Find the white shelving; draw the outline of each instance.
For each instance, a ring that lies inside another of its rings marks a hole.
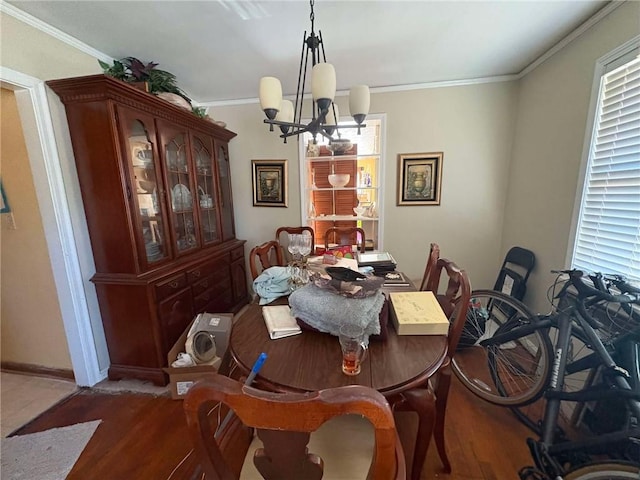
[[[327,149],[320,145],[321,155],[310,157],[306,156],[308,143],[311,139],[310,135],[304,134],[300,142],[300,152],[301,224],[312,226],[321,232],[332,226],[357,225],[365,230],[367,245],[371,240],[375,249],[381,248],[383,222],[380,216],[383,207],[384,155],[384,114],[367,117],[367,126],[361,136],[346,129],[342,131],[342,138],[347,138],[357,145],[357,154],[337,155],[326,155]],[[332,187],[328,182],[328,175],[333,173],[340,174],[350,173],[351,177],[346,187]],[[357,206],[366,208],[363,214],[357,215],[348,211]]]

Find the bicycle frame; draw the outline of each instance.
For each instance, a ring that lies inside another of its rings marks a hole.
[[[640,393],[632,390],[626,378],[630,374],[618,366],[594,330],[600,326],[585,309],[598,302],[590,301],[586,302],[576,301],[569,307],[549,315],[538,315],[527,323],[519,318],[520,326],[479,342],[482,346],[487,347],[506,343],[530,334],[537,330],[548,330],[552,327],[558,328],[558,333],[549,381],[544,394],[547,403],[545,409],[541,437],[539,441],[529,439],[528,444],[538,467],[560,478],[564,470],[554,458],[560,455],[575,452],[588,452],[615,442],[640,437],[640,428],[636,425],[624,431],[606,434],[577,441],[561,441],[556,443],[557,424],[562,401],[583,402],[621,396],[627,398],[630,409],[636,419],[640,419]],[[577,392],[563,392],[565,375],[594,368],[599,366],[613,372],[616,389],[603,390],[602,388],[587,387]],[[569,346],[573,336],[589,346],[594,352],[574,362],[569,362]],[[625,341],[637,340],[640,333],[640,326],[627,333],[616,337],[608,344],[613,348]]]
[[[632,391],[626,378],[629,374],[617,365],[585,317],[589,318],[583,304],[579,303],[567,311],[559,312],[556,317],[557,321],[558,335],[555,351],[550,382],[544,396],[547,400],[543,421],[542,436],[539,442],[528,442],[536,463],[544,463],[553,470],[555,475],[561,475],[563,470],[554,459],[557,455],[573,452],[587,452],[612,443],[633,438],[640,438],[640,428],[636,425],[629,429],[623,431],[605,434],[579,441],[565,441],[553,444],[562,401],[587,401],[623,395],[628,398],[628,405],[635,418],[640,420],[640,393]],[[605,390],[589,387],[578,392],[568,393],[563,392],[564,378],[566,373],[589,369],[596,365],[601,365],[614,372],[614,382],[619,390]],[[594,351],[587,357],[567,366],[568,350],[575,320]],[[638,334],[637,332],[632,332],[618,339],[618,343]],[[548,323],[556,323],[548,319]]]

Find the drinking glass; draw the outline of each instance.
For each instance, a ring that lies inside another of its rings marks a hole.
[[[296,260],[297,256],[300,252],[300,245],[301,239],[300,241],[301,234],[289,234],[289,242],[287,248],[290,253],[291,253],[293,260]]]
[[[299,252],[302,257],[304,257],[308,256],[311,252],[311,236],[307,234],[301,234],[299,240]]]
[[[355,324],[343,324],[340,328],[339,333],[339,337],[342,353],[342,369],[343,373],[350,376],[354,376],[359,374],[361,369],[361,363],[365,356],[367,350],[367,346],[365,342],[365,335],[363,327]]]
[[[291,261],[289,263],[289,268],[291,276],[291,287],[292,291],[298,287],[300,283],[299,267],[298,262],[298,257],[300,253],[301,238],[301,234],[288,234],[289,240],[287,248],[292,257]]]

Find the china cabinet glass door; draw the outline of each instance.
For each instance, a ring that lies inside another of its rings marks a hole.
[[[171,210],[174,244],[179,255],[199,247],[199,242],[196,234],[195,203],[198,197],[194,193],[192,187],[192,181],[188,158],[187,132],[176,130],[170,132],[164,131],[163,136],[164,156],[167,184]]]
[[[198,196],[200,227],[202,240],[205,245],[219,242],[221,238],[218,220],[218,200],[216,188],[214,167],[212,150],[213,146],[212,141],[210,138],[193,135],[192,140],[192,145],[193,159],[196,170],[197,198]]]
[[[220,186],[221,216],[223,240],[229,240],[235,238],[232,198],[230,170],[229,163],[229,157],[227,148],[227,144],[217,144],[217,160]]]
[[[169,250],[166,243],[165,223],[160,199],[161,193],[161,178],[154,141],[156,137],[153,128],[153,118],[149,117],[145,118],[137,114],[124,110],[120,110],[125,132],[124,137],[127,144],[126,158],[133,175],[133,181],[131,187],[134,201],[137,211],[134,215],[138,237],[142,246],[140,254],[148,264],[153,264],[169,257]]]

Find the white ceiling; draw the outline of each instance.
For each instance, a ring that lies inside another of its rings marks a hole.
[[[484,78],[518,74],[609,2],[592,0],[518,1],[404,1],[396,0],[340,1],[318,0],[315,6],[315,29],[322,31],[328,61],[335,65],[338,79],[338,90],[347,90],[351,85],[364,83],[372,87],[387,87]],[[199,103],[256,98],[260,76],[269,75],[280,77],[285,95],[295,93],[304,31],[310,29],[310,7],[308,1],[136,1],[38,1],[8,0],[12,5],[113,58],[133,56],[145,61],[154,61],[177,76],[179,85]]]

